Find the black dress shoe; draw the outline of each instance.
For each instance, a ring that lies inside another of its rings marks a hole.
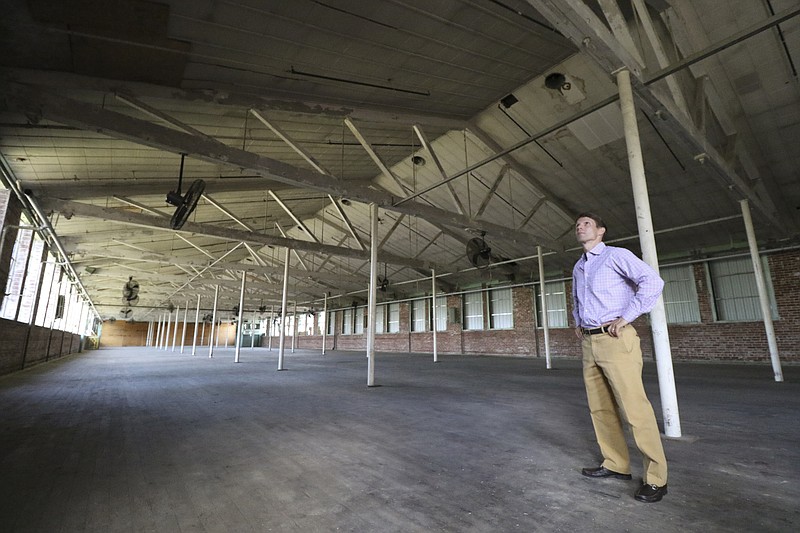
[[[609,470],[602,466],[595,468],[586,468],[582,469],[582,475],[589,477],[596,478],[602,478],[613,477],[619,479],[628,480],[632,479],[631,474],[625,474],[616,472]]]
[[[636,500],[648,503],[652,503],[660,501],[668,492],[667,485],[659,486],[652,484],[647,484],[645,483],[636,491],[635,496]]]

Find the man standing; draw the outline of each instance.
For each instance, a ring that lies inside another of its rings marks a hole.
[[[642,355],[639,337],[630,322],[653,308],[665,284],[654,270],[627,249],[609,246],[602,242],[606,229],[605,222],[592,212],[578,215],[575,228],[577,240],[585,250],[573,269],[573,316],[576,327],[575,332],[582,342],[584,380],[595,434],[604,460],[598,468],[584,468],[581,474],[593,478],[631,479],[630,459],[623,429],[621,414],[630,426],[634,440],[643,457],[643,483],[634,495],[637,500],[645,502],[659,502],[667,492],[667,465],[654,412],[644,390],[642,379]]]

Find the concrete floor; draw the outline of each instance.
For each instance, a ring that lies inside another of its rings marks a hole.
[[[660,504],[642,504],[631,498],[642,474],[636,450],[633,481],[591,480],[580,475],[580,468],[599,462],[577,361],[554,360],[555,370],[545,370],[543,360],[445,355],[434,365],[430,355],[379,354],[376,365],[377,388],[366,388],[366,361],[362,353],[286,353],[286,372],[276,372],[277,351],[243,349],[241,363],[233,364],[233,349],[219,350],[213,360],[146,348],[92,351],[0,378],[0,531],[316,532],[697,531],[800,531],[800,366],[784,366],[786,383],[774,383],[770,365],[675,364],[684,439],[664,441],[670,465],[670,492]],[[654,364],[646,364],[645,381],[656,411],[660,415]]]

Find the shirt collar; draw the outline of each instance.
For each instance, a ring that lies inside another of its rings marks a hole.
[[[588,260],[588,255],[596,256],[600,255],[606,248],[607,247],[605,243],[601,241],[590,250],[591,251],[584,253]]]

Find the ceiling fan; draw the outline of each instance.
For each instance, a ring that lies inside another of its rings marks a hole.
[[[466,254],[468,259],[473,266],[480,268],[488,266],[491,262],[492,257],[490,248],[483,238],[486,232],[481,232],[481,236],[470,239],[466,245]]]
[[[182,180],[183,176],[184,162],[186,154],[181,154],[181,162],[178,185],[176,191],[168,191],[166,198],[166,202],[176,207],[176,210],[171,219],[170,226],[172,229],[177,230],[181,228],[195,208],[205,188],[205,182],[201,179],[194,180],[188,189],[185,195],[181,195]]]

